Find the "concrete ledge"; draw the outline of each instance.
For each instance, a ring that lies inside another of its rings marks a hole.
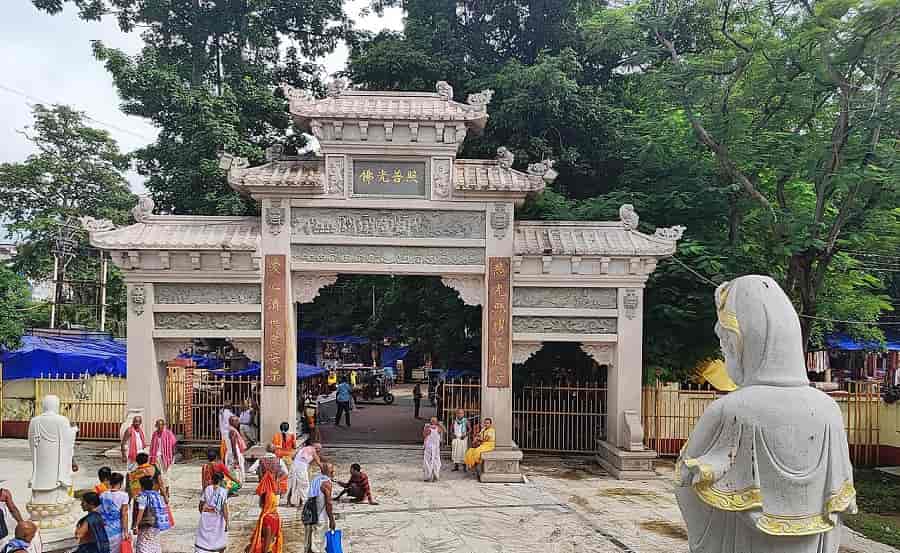
[[[598,464],[615,478],[623,480],[638,480],[653,479],[658,477],[653,468],[653,460],[657,458],[657,454],[655,450],[632,451],[622,450],[605,441],[599,440],[598,445],[598,452],[596,458]]]
[[[498,449],[482,454],[482,458],[481,469],[479,473],[479,481],[483,483],[523,483],[525,481],[520,469],[520,462],[523,457],[522,451],[517,448],[508,448],[506,449]]]

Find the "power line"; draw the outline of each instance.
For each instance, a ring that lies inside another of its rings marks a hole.
[[[153,142],[156,138],[151,138],[130,130],[111,123],[106,122],[95,118],[82,111],[86,119],[98,124],[149,142]],[[42,104],[59,104],[59,102],[51,102],[32,96],[27,93],[0,83],[0,89],[23,98],[30,101]]]

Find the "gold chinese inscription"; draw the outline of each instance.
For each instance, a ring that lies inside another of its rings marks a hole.
[[[488,387],[506,388],[510,386],[510,374],[511,370],[510,351],[510,257],[490,257],[488,261],[488,358],[487,383]]]
[[[285,285],[287,268],[285,255],[265,255],[264,288],[264,356],[262,367],[264,385],[271,386],[284,386],[286,373],[286,341],[287,337],[286,294]]]
[[[353,162],[353,190],[355,194],[383,196],[424,196],[426,183],[426,165],[424,161],[403,161],[360,159]]]

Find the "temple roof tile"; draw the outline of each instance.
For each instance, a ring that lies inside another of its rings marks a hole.
[[[437,93],[397,92],[344,91],[335,96],[317,99],[301,92],[293,93],[289,91],[287,95],[290,103],[290,110],[294,117],[303,122],[315,119],[324,120],[337,119],[412,121],[455,122],[467,123],[476,131],[484,128],[488,115],[485,105],[472,105],[453,101]]]
[[[502,165],[496,160],[464,160],[456,159],[455,164],[455,189],[462,192],[473,191],[500,192],[507,191],[512,192],[535,193],[542,191],[546,183],[542,176],[522,172]]]
[[[522,221],[515,224],[515,254],[519,256],[537,256],[552,255],[575,256],[643,256],[665,257],[675,253],[677,241],[644,234],[635,230],[626,229],[621,222],[606,223],[590,222],[536,222]]]
[[[260,237],[260,220],[256,217],[200,217],[153,215],[138,223],[126,227],[104,231],[90,232],[90,243],[95,247],[107,250],[205,250],[254,251],[258,249]]]

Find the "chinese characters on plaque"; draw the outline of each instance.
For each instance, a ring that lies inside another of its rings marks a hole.
[[[354,182],[354,193],[365,195],[410,196],[425,196],[425,174],[426,166],[424,162],[395,161],[369,161],[355,160],[353,164]]]
[[[262,369],[264,386],[285,386],[285,379],[287,326],[286,299],[286,273],[289,269],[286,265],[286,255],[265,255],[264,286],[264,332],[264,356]]]
[[[510,359],[510,257],[490,257],[488,264],[488,327],[487,331],[488,341],[488,354],[487,387],[509,388],[511,367]]]

